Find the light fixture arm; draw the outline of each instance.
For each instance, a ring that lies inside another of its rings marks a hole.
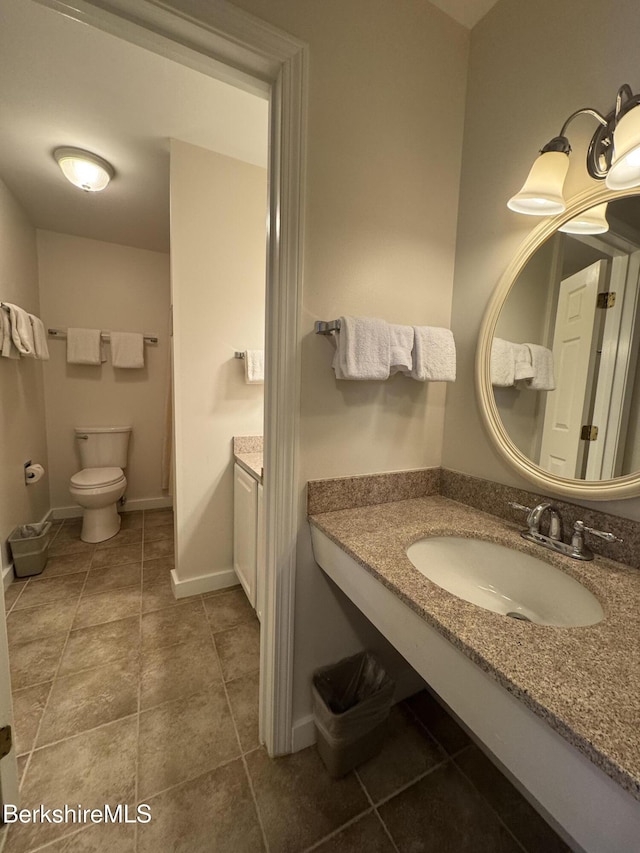
[[[565,136],[567,128],[572,121],[579,115],[586,114],[593,116],[602,126],[606,127],[608,123],[607,119],[596,110],[592,108],[583,108],[576,111],[569,116],[564,123],[560,132],[560,136]]]
[[[552,151],[561,151],[567,154],[571,154],[571,147],[566,134],[568,127],[575,118],[581,115],[589,115],[596,119],[599,125],[592,138],[588,148],[586,165],[589,175],[596,180],[604,180],[610,168],[613,151],[613,134],[618,121],[632,108],[640,103],[640,95],[634,95],[630,86],[625,83],[618,90],[614,109],[606,115],[591,107],[582,108],[572,113],[565,121],[558,136],[551,140],[541,149],[541,153]]]

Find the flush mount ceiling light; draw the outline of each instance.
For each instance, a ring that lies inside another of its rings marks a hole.
[[[608,188],[614,190],[628,189],[640,185],[640,108],[640,95],[634,95],[628,84],[624,84],[618,91],[614,109],[606,116],[591,108],[583,108],[571,114],[564,123],[559,134],[542,148],[521,190],[509,200],[508,207],[513,211],[525,214],[547,216],[564,212],[566,204],[563,194],[563,184],[568,170],[571,148],[566,132],[568,126],[578,115],[587,114],[597,119],[599,125],[591,140],[587,154],[586,165],[589,175],[596,180],[605,180]]]
[[[98,192],[104,190],[108,185],[115,173],[113,166],[102,158],[90,152],[75,148],[63,147],[54,150],[54,157],[66,178],[74,185],[86,192]]]

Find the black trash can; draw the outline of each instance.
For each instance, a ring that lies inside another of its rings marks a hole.
[[[382,747],[395,684],[372,654],[364,652],[331,665],[317,670],[313,677],[314,722],[316,727],[318,752],[330,775],[335,778],[340,777],[378,753]]]

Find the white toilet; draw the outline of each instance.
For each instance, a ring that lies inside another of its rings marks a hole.
[[[70,495],[84,509],[81,536],[82,541],[94,543],[106,540],[117,534],[120,528],[121,519],[117,509],[117,503],[124,494],[127,483],[123,470],[126,466],[131,427],[101,427],[75,428],[75,438],[79,447],[82,469],[70,478]]]

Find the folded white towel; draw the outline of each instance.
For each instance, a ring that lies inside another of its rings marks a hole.
[[[414,326],[413,366],[410,374],[412,378],[421,381],[456,381],[456,351],[454,339],[450,329],[438,327]]]
[[[414,342],[414,332],[413,327],[409,326],[389,324],[390,355],[389,362],[391,375],[400,372],[406,374],[410,374],[412,367],[412,354]]]
[[[33,336],[33,332],[28,313],[23,309],[16,305],[11,303],[3,302],[3,306],[9,310],[9,315],[11,331],[11,335],[14,345],[22,356],[35,358],[35,346]]]
[[[514,385],[515,379],[515,345],[511,342],[500,338],[494,337],[492,343],[490,367],[491,373],[491,381],[493,386],[502,387],[509,387]]]
[[[553,366],[553,354],[551,350],[547,348],[536,344],[528,343],[524,345],[529,349],[531,356],[531,361],[533,368],[533,378],[527,380],[527,386],[533,390],[553,391],[555,388],[555,382]]]
[[[534,369],[531,360],[531,352],[528,346],[524,344],[514,344],[515,367],[514,371],[515,375],[515,381],[532,379],[534,375]]]
[[[141,333],[123,332],[116,332],[112,331],[110,334],[111,358],[112,364],[114,368],[127,368],[136,369],[144,367],[144,337]]]
[[[372,318],[360,317],[340,317],[340,331],[335,335],[336,351],[333,361],[333,366],[337,379],[354,380],[386,380],[390,374],[390,340],[389,325],[384,321]]]
[[[35,315],[29,314],[28,316],[31,324],[33,335],[36,358],[43,360],[49,360],[50,357],[47,344],[46,331],[43,322]]]
[[[15,345],[12,338],[9,312],[0,308],[0,326],[2,330],[0,338],[2,342],[1,347],[1,353],[2,357],[13,359],[19,359],[20,354]]]
[[[101,335],[101,330],[97,329],[75,328],[68,328],[67,333],[67,362],[70,363],[88,365],[100,365],[104,360]]]
[[[264,350],[247,350],[245,353],[244,364],[245,362],[245,380],[246,384],[264,384]]]

